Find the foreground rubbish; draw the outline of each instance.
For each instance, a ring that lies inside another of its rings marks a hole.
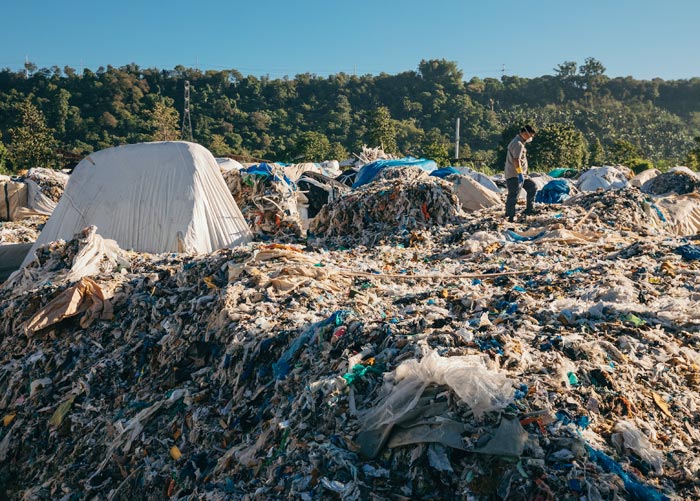
[[[38,258],[0,290],[0,494],[13,499],[585,499],[697,499],[700,495],[700,265],[697,240],[676,235],[662,208],[636,189],[575,195],[562,204],[541,205],[538,215],[504,227],[501,205],[471,213],[460,211],[449,182],[405,170],[399,179],[388,176],[346,195],[320,211],[312,237],[289,244],[255,242],[202,255],[137,253],[120,250],[92,230],[38,249]]]

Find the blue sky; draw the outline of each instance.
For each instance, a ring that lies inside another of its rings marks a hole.
[[[26,56],[39,67],[63,66],[96,68],[110,64],[116,67],[131,63],[168,70],[180,64],[205,70],[236,69],[245,74],[268,75],[274,78],[308,72],[323,75],[341,72],[363,74],[394,73],[416,69],[421,59],[443,58],[456,62],[466,77],[500,77],[501,73],[530,77],[553,73],[553,68],[563,61],[582,62],[592,56],[605,64],[607,76],[632,76],[639,79],[679,79],[700,76],[700,0],[633,1],[625,0],[554,1],[466,0],[358,0],[343,2],[332,0],[168,1],[3,0],[0,36],[0,68],[21,69]]]

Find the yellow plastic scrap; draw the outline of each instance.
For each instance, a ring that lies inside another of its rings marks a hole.
[[[75,397],[73,396],[59,405],[49,421],[49,424],[55,427],[59,427],[68,413],[71,407]]]
[[[4,416],[3,420],[3,424],[5,427],[9,426],[16,416],[16,413],[11,413],[13,414],[8,414]]]
[[[208,276],[207,278],[206,276],[203,280],[207,287],[212,290],[216,290],[219,288],[214,284],[213,280],[213,276]]]
[[[177,461],[178,460],[182,457],[182,453],[181,452],[177,446],[172,446],[170,449],[170,454],[173,459],[173,460]]]
[[[663,398],[658,394],[654,392],[652,392],[653,399],[655,403],[659,408],[662,412],[664,414],[669,418],[673,418],[673,416],[670,411],[667,404]]]

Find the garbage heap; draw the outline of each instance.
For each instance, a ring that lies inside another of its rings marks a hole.
[[[0,244],[28,243],[36,241],[41,230],[48,219],[48,216],[35,215],[20,220],[0,222]]]
[[[297,190],[294,182],[285,175],[284,168],[275,164],[262,163],[242,170],[230,170],[222,173],[228,187],[253,233],[259,237],[268,238],[274,237],[277,241],[293,239],[301,236],[304,231],[297,207]]]
[[[62,172],[51,169],[43,168],[31,168],[25,177],[25,181],[30,180],[36,183],[41,193],[52,201],[57,203],[61,197],[65,189],[69,176]]]
[[[643,192],[658,195],[662,195],[667,193],[686,194],[699,191],[700,185],[700,177],[695,173],[686,168],[676,168],[674,170],[660,174],[647,181],[641,188]]]
[[[316,236],[331,237],[337,242],[342,242],[348,245],[358,243],[375,245],[378,241],[376,237],[398,232],[405,234],[435,225],[445,225],[464,215],[457,198],[453,193],[452,184],[441,179],[432,178],[424,171],[417,167],[397,167],[381,171],[376,180],[344,195],[337,200],[324,206],[310,224],[309,232]]]
[[[697,242],[667,234],[637,233],[633,222],[646,213],[639,198],[620,191],[622,210],[607,202],[616,193],[592,193],[578,199],[580,204],[544,206],[540,214],[504,227],[502,206],[471,213],[452,224],[448,190],[423,195],[420,179],[385,180],[357,191],[384,208],[364,208],[378,221],[362,228],[370,240],[385,244],[333,250],[317,239],[312,246],[254,243],[205,255],[108,253],[93,231],[46,247],[40,258],[0,292],[0,493],[12,499],[564,499],[697,499],[700,495],[700,266]],[[407,194],[425,202],[433,199],[445,212],[442,220],[432,208],[411,239],[397,232],[396,215],[410,211],[417,222],[423,210]],[[351,212],[362,202],[345,197],[340,201]],[[88,254],[92,273],[83,274]],[[588,208],[602,205],[598,218]],[[379,220],[382,209],[394,217]]]

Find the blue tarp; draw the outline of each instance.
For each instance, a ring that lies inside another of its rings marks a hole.
[[[686,244],[675,249],[674,253],[681,255],[683,259],[689,261],[696,260],[700,260],[700,247],[695,245],[690,244]]]
[[[535,202],[551,204],[564,202],[570,196],[570,187],[568,181],[561,179],[556,179],[549,182],[541,189],[536,193]]]
[[[574,170],[576,169],[565,168],[558,168],[553,170],[548,173],[549,176],[554,178],[567,177],[577,174],[578,171]]]
[[[443,179],[448,176],[450,175],[457,174],[461,174],[458,170],[453,167],[445,167],[433,171],[429,174],[432,176],[438,177]]]
[[[242,172],[252,175],[263,177],[272,177],[276,181],[283,181],[276,175],[274,166],[263,162],[259,164],[253,165],[249,167],[242,170]],[[295,183],[289,178],[285,175],[283,175],[283,180],[289,185],[293,187],[295,186]]]
[[[354,189],[373,181],[378,174],[383,170],[387,168],[403,166],[416,166],[428,172],[434,171],[437,167],[436,163],[432,160],[421,159],[417,159],[410,157],[405,158],[388,160],[378,160],[362,167],[358,172],[352,187]]]

